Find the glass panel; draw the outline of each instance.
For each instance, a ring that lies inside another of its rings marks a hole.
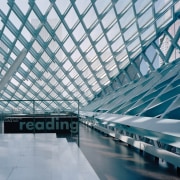
[[[52,79],[50,81],[51,85],[56,86],[58,82],[56,80],[53,76]]]
[[[78,22],[78,18],[73,8],[71,8],[67,15],[66,14],[65,20],[70,30],[71,28],[72,30],[72,28],[76,22],[77,20]]]
[[[20,41],[18,40],[17,39],[16,44],[15,46],[21,51],[24,47]]]
[[[48,46],[53,53],[56,52],[56,51],[59,46],[57,42],[53,40],[52,39]]]
[[[4,7],[0,9],[7,15],[8,11],[9,11],[9,7],[7,3],[7,1],[1,1],[1,7]]]
[[[120,31],[118,24],[117,23],[107,32],[107,36],[109,40],[110,41],[118,35]]]
[[[142,51],[142,47],[140,45],[138,46],[134,49],[133,50],[130,55],[130,58],[133,58],[140,54]]]
[[[144,11],[145,8],[148,7],[149,4],[153,2],[150,0],[141,1],[143,0],[137,0],[135,3],[135,7],[137,15],[138,14],[142,12],[140,11]]]
[[[104,36],[96,45],[96,47],[99,52],[107,45],[107,42]]]
[[[10,86],[8,86],[7,89],[12,93],[16,92],[15,91],[15,89],[14,89]]]
[[[125,57],[126,58],[127,58],[127,54],[126,49],[123,49],[118,55],[116,58],[118,61],[123,61]]]
[[[102,0],[104,1],[99,0],[98,2],[97,0],[95,4],[98,12],[100,15],[108,6],[111,2],[110,0]]]
[[[82,70],[85,66],[87,66],[84,60],[81,60],[77,65],[77,67],[80,69],[78,70]]]
[[[17,56],[12,52],[11,51],[10,57],[14,60],[15,60]]]
[[[20,73],[16,72],[16,76],[20,79],[23,79],[22,75]]]
[[[78,41],[84,36],[85,32],[83,26],[80,24],[78,24],[78,25],[73,32],[73,34],[77,41]]]
[[[28,71],[29,68],[23,63],[22,62],[21,67],[24,71]]]
[[[116,65],[113,70],[112,68],[109,73],[110,78],[111,77],[116,77],[114,76],[118,75],[119,71],[117,67],[116,69]]]
[[[91,49],[86,56],[86,57],[89,63],[90,61],[91,63],[91,61],[96,55],[95,51],[93,50],[95,49]]]
[[[0,39],[0,48],[1,48],[6,52],[8,52],[8,48]],[[0,55],[1,55],[1,54],[0,53]]]
[[[49,62],[50,60],[50,58],[46,52],[44,52],[41,57],[42,57],[42,58],[45,62]]]
[[[118,51],[120,47],[124,47],[124,45],[125,45],[123,41],[122,36],[120,36],[111,46],[113,51]]]
[[[133,51],[133,49],[138,47],[140,44],[140,39],[139,38],[135,38],[137,39],[135,40],[127,46],[128,50],[129,51]]]
[[[92,90],[96,92],[100,91],[100,88],[98,84],[94,84],[92,87]],[[104,85],[106,84],[100,83]]]
[[[33,48],[38,52],[39,52],[43,49],[42,48],[39,43],[35,40],[33,44]]]
[[[41,23],[39,19],[33,11],[32,10],[28,18],[29,21],[33,26],[36,30],[39,26],[40,24]]]
[[[51,89],[47,84],[44,88],[46,92],[49,92]]]
[[[15,15],[13,11],[11,11],[9,18],[10,20],[17,29],[19,29],[22,24],[18,17]]]
[[[56,25],[57,26],[59,19],[59,17],[53,8],[52,8],[47,17],[47,20],[49,24],[51,27],[51,28],[55,29]]]
[[[80,13],[81,15],[89,5],[90,4],[90,0],[87,0],[83,1],[83,2],[82,4],[82,0],[76,0],[75,2],[76,6]]]
[[[152,19],[153,19],[152,8],[149,8],[142,16],[138,18],[138,23],[140,28],[147,25],[148,22]]]
[[[96,20],[97,22],[97,17],[95,12],[93,8],[91,8],[85,16],[83,20],[83,22],[85,23],[87,30]]]
[[[172,2],[171,0],[160,1],[162,0],[156,0],[155,3],[155,11],[156,13],[164,9],[166,9],[166,7],[169,3],[173,3]]]
[[[69,74],[73,79],[77,78],[78,74],[76,70],[74,69],[73,68]]]
[[[19,86],[19,82],[14,78],[12,78],[11,80],[11,84],[12,82],[15,86]]]
[[[56,53],[55,57],[56,55],[56,58],[60,61],[58,62],[63,62],[66,56],[62,50],[61,49]]]
[[[47,30],[43,27],[42,28],[39,34],[45,43],[50,37],[50,35]]]
[[[46,3],[44,3],[44,0],[37,0],[35,1],[38,7],[42,13],[44,15],[50,5],[49,1],[46,1]]]
[[[8,37],[11,42],[13,42],[15,39],[15,37],[10,31],[7,27],[5,27],[4,32]]]
[[[156,22],[158,28],[161,27],[161,28],[166,26],[172,19],[172,13],[171,9],[167,11],[164,15],[159,18]]]
[[[38,93],[39,91],[39,89],[34,85],[30,88],[33,88],[31,89]]]
[[[54,62],[52,62],[49,67],[50,67],[51,70],[54,71],[58,69],[58,65]]]
[[[68,88],[70,92],[71,90],[71,92],[75,90],[75,88],[73,84],[71,84]]]
[[[125,7],[129,7],[128,6],[131,2],[131,0],[122,0],[124,1],[120,0],[118,1],[117,2],[115,6],[116,6],[116,10],[118,14],[122,14],[120,13],[125,9],[127,8]]]
[[[34,79],[36,79],[36,76],[32,71],[29,73],[30,77],[32,77]]]
[[[95,69],[100,69],[102,66],[99,61],[94,61],[93,64],[91,64],[92,69],[97,70]]]
[[[69,0],[64,0],[66,1],[62,0],[64,1],[58,0],[56,1],[55,2],[55,3],[60,11],[62,15],[63,13],[64,15],[64,13],[67,9],[70,3]]]
[[[32,37],[31,33],[29,32],[25,26],[24,26],[21,32],[21,33],[27,41],[31,41],[30,40]]]
[[[71,57],[74,62],[78,62],[80,58],[81,54],[80,54],[79,50],[76,49],[72,55],[71,56]]]
[[[129,29],[125,31],[124,36],[124,37],[126,41],[131,38],[138,33],[137,27],[135,22]]]
[[[16,93],[16,97],[17,95],[18,99],[22,99],[23,97],[21,93],[17,92]]]
[[[175,12],[179,12],[180,10],[180,1],[178,1],[175,5]]]
[[[25,93],[27,90],[22,84],[21,84],[19,88],[19,89]]]
[[[142,40],[148,40],[151,36],[152,38],[153,33],[154,35],[155,28],[154,30],[154,25],[152,25],[152,26],[147,29],[147,30],[143,32],[141,36]]]
[[[87,78],[88,79],[93,76],[90,70],[88,69],[87,69],[83,72],[82,76],[83,74],[84,78]]]
[[[98,79],[99,78],[102,79],[106,74],[104,70],[103,69],[99,71],[98,71],[96,75]]]
[[[122,28],[124,28],[126,26],[135,18],[133,8],[132,7],[130,8],[129,9],[120,19],[120,23]]]
[[[71,38],[69,37],[65,43],[64,42],[64,46],[69,53],[75,45]]]
[[[28,0],[19,0],[17,1],[16,2],[16,3],[19,8],[23,13],[25,15],[29,7],[28,2]]]
[[[119,66],[120,69],[125,68],[129,63],[128,57],[126,56],[123,58],[122,58],[120,63]]]
[[[56,35],[59,39],[61,41],[65,40],[64,39],[67,35],[68,34],[63,24],[61,23],[59,27],[58,27],[56,31]]]
[[[70,61],[68,59],[63,65],[64,69],[68,71],[72,69],[72,65]]]
[[[96,41],[99,36],[103,33],[102,30],[101,26],[99,25],[97,25],[93,30],[90,35],[91,35],[92,40],[95,41]]]
[[[43,67],[37,62],[35,66],[36,66],[36,67],[39,71],[43,71]]]
[[[89,47],[91,44],[88,38],[87,38],[81,43],[80,48],[83,50],[81,51],[86,51]]]
[[[109,47],[101,56],[102,61],[104,62],[108,62],[109,61],[110,62],[112,60],[113,56],[111,53]]]
[[[106,28],[110,25],[108,24],[111,24],[116,18],[116,17],[113,9],[111,9],[102,20],[102,23],[105,29]]]
[[[90,98],[90,99],[93,98],[93,94],[89,91],[86,91],[86,96]]]
[[[82,83],[83,85],[83,82],[81,78],[82,77],[79,77],[75,80],[76,84],[80,85]]]
[[[111,71],[112,68],[113,70],[116,66],[115,62],[113,61],[110,62],[105,65],[105,66],[107,70]]]
[[[105,86],[109,84],[110,82],[107,77],[104,77],[104,78],[100,80],[101,84]]]

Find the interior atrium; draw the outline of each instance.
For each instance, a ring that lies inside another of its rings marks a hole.
[[[68,112],[77,113],[83,123],[140,149],[151,153],[155,156],[166,160],[176,166],[179,173],[180,161],[180,64],[180,0],[175,0],[2,0],[0,4],[0,113],[2,117],[7,114],[34,114]],[[140,148],[140,144],[136,145],[136,141],[148,144],[146,150]],[[158,152],[152,150],[152,147],[158,149]]]

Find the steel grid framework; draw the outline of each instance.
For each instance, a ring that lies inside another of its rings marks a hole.
[[[1,87],[0,96],[0,100],[25,100],[34,99],[38,100],[43,99],[47,100],[54,99],[78,99],[81,106],[85,106],[94,98],[98,95],[110,92],[115,86],[119,87],[138,79],[160,67],[162,64],[171,62],[177,58],[179,49],[179,12],[180,2],[177,0],[149,0],[145,1],[137,0],[109,0],[101,1],[87,0],[82,2],[81,0],[68,0],[64,1],[52,0],[6,0],[1,2],[0,15],[0,83],[7,82]],[[27,52],[25,58],[21,59],[19,66],[16,69],[10,68],[17,65],[16,61],[23,50]],[[12,102],[5,104],[1,103],[0,108],[2,111],[9,106],[17,107],[20,104]],[[76,109],[78,105],[65,103],[61,107],[66,108]],[[40,106],[45,110],[47,105],[44,101]],[[29,103],[21,103],[22,108],[29,106]],[[47,107],[53,109],[55,105],[51,104]],[[173,34],[168,28],[174,28]],[[164,47],[167,42],[171,44],[167,47]],[[176,57],[172,56],[175,51]]]

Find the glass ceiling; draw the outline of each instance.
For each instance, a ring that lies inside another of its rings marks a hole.
[[[128,76],[132,76],[132,71],[125,69],[131,66],[136,68],[138,77],[144,76],[143,70],[139,63],[134,63],[137,56],[145,50],[148,46],[173,21],[180,10],[180,4],[179,0],[78,0],[4,0],[0,2],[0,101],[0,111],[12,111],[17,110],[17,107],[21,109],[33,109],[32,103],[26,100],[79,100],[80,107],[86,105],[99,93],[112,82],[113,79],[123,72]],[[38,101],[37,105],[40,111],[59,109],[77,108],[77,103],[52,101]],[[25,101],[1,101],[3,100],[23,100]]]

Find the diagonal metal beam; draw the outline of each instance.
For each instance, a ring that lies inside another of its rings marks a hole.
[[[5,75],[0,82],[0,92],[8,82],[11,77],[17,70],[20,65],[25,57],[27,53],[27,50],[25,49],[23,49],[17,57],[16,59],[9,69],[6,73]]]

